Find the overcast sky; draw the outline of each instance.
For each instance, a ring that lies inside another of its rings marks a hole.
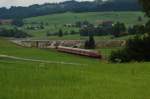
[[[5,7],[16,6],[26,6],[34,4],[41,4],[51,2],[57,2],[66,1],[64,0],[0,0],[0,7],[4,7],[5,5]],[[77,0],[80,1],[87,1],[87,0]],[[89,0],[88,1],[92,1],[93,0]]]

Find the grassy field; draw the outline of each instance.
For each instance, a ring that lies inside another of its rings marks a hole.
[[[50,50],[46,49],[45,50],[41,49],[29,48],[25,48],[18,46],[17,46],[14,44],[8,41],[4,40],[0,40],[0,54],[14,56],[26,58],[37,59],[56,61],[70,62],[70,61],[74,60],[74,62],[77,62],[84,63],[88,60],[92,60],[89,58],[88,58],[77,56],[72,55],[68,54],[58,53],[58,52],[54,50]]]
[[[42,16],[30,18],[24,20],[26,24],[25,26],[29,26],[34,25],[31,23],[47,23],[49,24],[45,26],[45,29],[41,30],[25,30],[36,37],[45,37],[47,32],[54,32],[58,31],[59,28],[63,29],[63,31],[69,31],[73,30],[78,31],[78,29],[76,28],[70,28],[64,27],[64,24],[73,24],[78,21],[84,21],[86,20],[94,24],[98,24],[100,20],[101,21],[111,21],[115,22],[119,21],[120,22],[124,22],[127,26],[131,26],[135,24],[144,24],[148,18],[144,17],[144,13],[140,12],[97,12],[79,13],[72,13],[68,12],[68,13],[57,14]],[[139,16],[142,17],[142,21],[138,21],[138,18]]]
[[[44,63],[28,61],[24,61],[7,58],[0,57],[0,99],[149,99],[150,97],[149,93],[150,93],[149,85],[150,81],[150,63],[139,63],[133,62],[135,63],[119,64],[112,64],[102,61],[83,57],[66,54],[60,53],[53,50],[46,50],[30,48],[26,48],[20,47],[4,39],[0,38],[0,54],[8,55],[26,58],[53,61],[74,62],[82,64],[87,64],[83,66],[73,65],[68,65],[51,63]]]

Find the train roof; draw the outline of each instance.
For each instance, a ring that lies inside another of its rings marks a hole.
[[[58,46],[58,48],[63,48],[73,50],[77,50],[82,51],[91,52],[98,53],[98,51],[90,50],[77,48],[66,47],[62,46]]]

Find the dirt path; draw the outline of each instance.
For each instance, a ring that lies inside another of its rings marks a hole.
[[[75,63],[67,62],[63,62],[53,61],[39,60],[34,59],[24,58],[14,56],[4,55],[0,55],[0,58],[6,58],[18,60],[24,61],[37,62],[45,63],[54,64],[60,64],[67,65],[71,65],[84,66],[88,64],[85,64]]]

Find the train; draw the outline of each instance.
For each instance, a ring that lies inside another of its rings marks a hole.
[[[56,48],[57,50],[58,51],[67,53],[79,55],[86,56],[93,58],[97,58],[101,59],[102,57],[102,55],[97,51],[90,50],[75,48],[67,47],[61,46],[59,46]]]

